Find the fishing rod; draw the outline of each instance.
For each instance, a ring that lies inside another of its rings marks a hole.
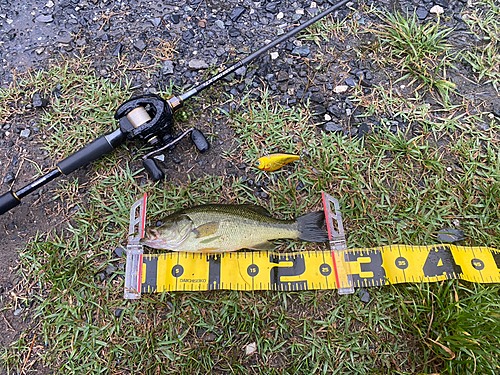
[[[22,198],[35,191],[61,175],[68,175],[79,168],[88,164],[111,152],[127,139],[139,139],[156,148],[161,147],[172,147],[189,133],[191,139],[199,151],[203,152],[209,149],[209,144],[203,134],[198,130],[194,128],[177,137],[173,136],[174,113],[182,107],[185,101],[232,73],[241,67],[246,65],[269,50],[328,15],[350,0],[342,0],[303,24],[295,28],[207,80],[192,88],[183,94],[165,99],[155,94],[148,94],[132,98],[121,105],[115,113],[114,118],[119,121],[120,127],[111,133],[99,137],[68,157],[56,164],[56,168],[26,186],[15,192],[11,190],[0,196],[0,216],[20,204]],[[143,165],[152,179],[156,181],[164,177],[163,173],[155,163],[153,159],[144,158]]]

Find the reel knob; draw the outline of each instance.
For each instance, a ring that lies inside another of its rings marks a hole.
[[[149,177],[155,182],[164,179],[165,175],[163,171],[158,167],[154,159],[153,159],[148,158],[143,160],[143,167],[145,168],[147,172]]]

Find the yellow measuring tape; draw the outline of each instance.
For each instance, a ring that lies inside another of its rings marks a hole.
[[[432,282],[450,279],[459,279],[481,283],[500,283],[500,251],[485,247],[467,247],[444,244],[443,245],[419,246],[396,245],[365,249],[352,249],[344,250],[344,259],[334,259],[331,251],[312,251],[288,253],[260,252],[240,252],[211,255],[188,253],[144,254],[142,260],[141,285],[142,292],[184,291],[200,291],[224,289],[237,290],[268,290],[291,291],[322,289],[338,289],[346,275],[337,275],[335,269],[349,269],[355,287],[366,287],[409,282]],[[339,268],[339,262],[346,262]]]
[[[284,253],[251,251],[216,254],[173,252],[161,254],[144,254],[140,240],[144,232],[146,204],[146,195],[132,206],[131,211],[125,275],[125,299],[139,299],[142,292],[227,290],[262,290],[295,291],[319,289],[338,289],[340,294],[354,293],[354,287],[367,287],[410,282],[432,282],[450,279],[459,279],[480,283],[500,283],[500,250],[486,247],[468,247],[445,244],[421,246],[394,245],[365,249],[346,249],[345,236],[338,201],[327,194],[322,194],[331,250]]]

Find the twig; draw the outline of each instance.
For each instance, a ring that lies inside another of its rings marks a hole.
[[[20,371],[20,373],[23,373],[24,371],[25,366],[29,358],[32,351],[35,340],[37,336],[35,333],[29,349],[27,356],[24,361],[23,365]]]

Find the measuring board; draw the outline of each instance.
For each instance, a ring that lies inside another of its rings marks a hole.
[[[215,254],[207,254],[180,252],[172,252],[160,254],[144,254],[133,241],[130,254],[127,247],[126,287],[125,294],[127,298],[139,298],[142,291],[146,293],[169,291],[200,291],[225,289],[236,290],[260,290],[293,291],[320,289],[335,289],[344,290],[344,294],[353,292],[353,287],[368,287],[409,282],[432,282],[450,279],[459,279],[480,283],[500,283],[500,250],[484,247],[468,247],[446,244],[423,246],[394,245],[365,249],[345,249],[342,240],[344,235],[337,201],[325,194],[323,202],[335,202],[335,215],[331,212],[329,203],[325,203],[325,213],[334,219],[328,224],[332,250],[328,251],[310,251],[286,253],[280,253],[261,251],[251,251]],[[135,222],[141,224],[141,219],[136,218]],[[145,212],[140,203],[134,210],[141,205],[141,212]]]

